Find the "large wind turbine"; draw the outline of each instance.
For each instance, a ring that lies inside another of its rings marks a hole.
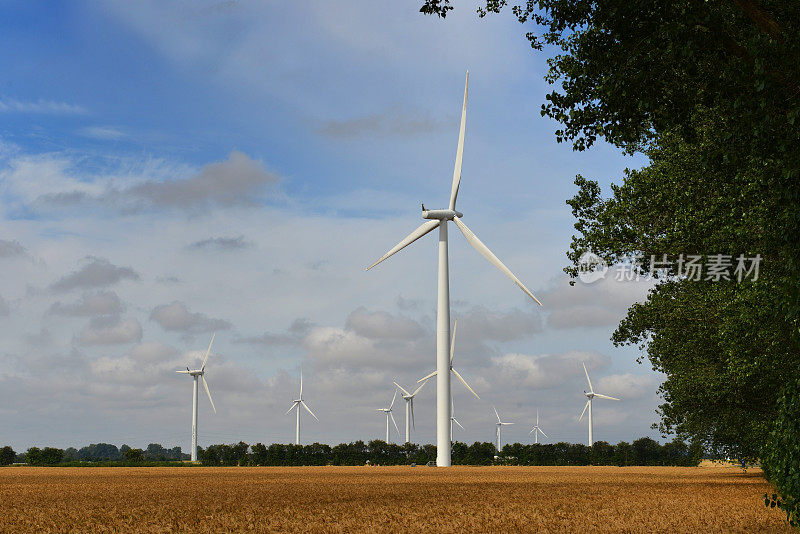
[[[296,418],[296,437],[295,444],[300,445],[299,435],[300,431],[300,406],[304,407],[317,421],[319,421],[315,414],[311,411],[302,398],[303,388],[302,367],[300,370],[300,390],[298,399],[294,400],[292,405],[286,413],[287,416],[293,409],[297,409]]]
[[[481,399],[478,395],[469,385],[458,371],[453,367],[454,351],[455,338],[457,327],[457,320],[456,320],[453,327],[452,339],[450,345],[449,369],[476,398]],[[431,373],[420,379],[417,381],[423,383],[437,374],[439,372],[435,370]],[[452,408],[452,401],[451,403],[451,410]]]
[[[196,463],[197,459],[198,425],[198,396],[199,398],[198,378],[202,379],[203,385],[215,414],[216,410],[204,375],[206,364],[215,335],[214,333],[204,358],[202,365],[200,369],[192,370],[187,366],[186,370],[176,371],[178,373],[187,374],[193,377],[193,395],[191,455],[191,461]]]
[[[455,424],[459,426],[463,431],[465,429],[455,417],[454,414],[454,404],[451,398],[451,407],[450,428],[450,438],[451,444],[454,440],[453,439],[453,424]]]
[[[538,438],[538,434],[540,433],[546,437],[548,437],[544,432],[539,426],[539,411],[537,408],[537,412],[536,423],[535,425],[529,433],[534,433],[535,431],[535,443],[537,444],[539,443]]]
[[[395,381],[394,383],[402,392],[402,398],[406,401],[405,412],[405,444],[410,442],[411,425],[415,426],[413,402],[416,395],[424,386],[426,382],[424,382],[412,393],[410,393]],[[410,413],[410,419],[409,416],[409,411]]]
[[[588,444],[591,448],[593,444],[593,430],[592,407],[592,402],[595,397],[611,400],[619,401],[620,399],[600,394],[594,392],[585,364],[582,362],[583,366],[589,386],[589,390],[587,393],[584,389],[584,393],[588,400],[579,418],[579,422],[583,417],[588,407],[588,422],[589,426],[588,435]]]
[[[501,450],[501,430],[502,426],[515,424],[511,422],[503,422],[500,417],[494,405],[493,408],[497,418],[496,429],[496,433],[497,445],[496,443],[497,451],[498,456]]]
[[[400,436],[400,432],[392,413],[393,406],[396,399],[397,389],[395,389],[393,397],[390,406],[387,408],[381,408],[376,410],[386,413],[386,444],[390,443],[390,431],[389,422],[390,418],[396,429],[398,436]]]
[[[453,221],[470,244],[475,249],[513,281],[529,296],[541,305],[536,298],[522,283],[475,235],[461,220],[463,214],[455,210],[461,175],[465,129],[469,72],[467,72],[459,134],[449,205],[447,209],[426,210],[423,204],[422,218],[429,219],[370,266],[368,270],[410,244],[437,228],[439,229],[438,261],[437,347],[437,466],[446,467],[451,465],[451,446],[448,429],[450,417],[450,374],[447,370],[449,366],[450,318],[448,250],[448,221]]]

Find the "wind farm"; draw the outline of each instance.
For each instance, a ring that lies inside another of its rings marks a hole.
[[[467,4],[453,0],[314,2],[111,2],[5,2],[0,9],[0,40],[5,50],[0,85],[0,532],[793,532],[800,524],[800,145],[796,131],[800,114],[800,3],[781,0],[714,2],[613,0]]]

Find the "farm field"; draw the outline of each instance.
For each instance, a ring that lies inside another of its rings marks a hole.
[[[423,467],[402,467],[80,468],[48,468],[16,467],[0,469],[0,532],[132,532],[214,532],[246,530],[312,532],[427,532],[545,531],[636,532],[792,532],[783,522],[781,512],[765,509],[760,495],[770,490],[757,468],[744,473],[734,468],[627,467],[454,467],[447,470]]]

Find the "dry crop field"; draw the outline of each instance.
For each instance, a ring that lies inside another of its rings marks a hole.
[[[202,468],[48,468],[14,467],[0,469],[0,532],[175,532],[275,531],[328,532],[574,531],[604,532],[790,532],[778,511],[765,509],[760,496],[769,489],[758,470],[742,471],[729,468],[629,467],[454,467],[448,470],[423,467]]]

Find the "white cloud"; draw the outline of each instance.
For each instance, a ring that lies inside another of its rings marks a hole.
[[[100,192],[90,190],[82,184],[74,189],[63,189],[58,192],[48,192],[38,197],[34,203],[41,210],[45,208],[113,208],[124,213],[134,213],[145,211],[173,209],[194,212],[213,207],[254,206],[265,200],[269,187],[278,182],[278,177],[264,168],[262,164],[237,151],[232,151],[225,161],[207,164],[193,176],[167,180],[146,180],[124,187],[105,186]]]
[[[109,345],[130,343],[142,341],[142,329],[140,323],[134,319],[130,319],[120,320],[116,318],[106,318],[98,317],[91,320],[89,325],[81,331],[78,337],[78,342],[82,345]]]
[[[107,126],[89,126],[79,130],[79,134],[88,137],[101,140],[118,140],[128,137],[125,132],[118,128]]]
[[[247,248],[252,245],[243,238],[245,237],[241,235],[237,237],[213,237],[200,240],[194,242],[189,245],[188,248],[194,250],[229,251]]]
[[[424,336],[424,329],[415,321],[406,317],[393,315],[386,312],[370,312],[361,306],[348,316],[345,328],[364,338],[373,339],[392,339],[413,340]]]
[[[574,377],[584,375],[581,363],[585,363],[590,371],[607,366],[610,362],[610,357],[594,352],[571,351],[560,354],[527,355],[513,353],[491,358],[492,363],[507,384],[517,384],[524,386],[544,389],[558,387]]]
[[[18,241],[14,240],[4,240],[0,239],[0,258],[6,258],[10,257],[21,256],[25,254],[25,249]]]
[[[125,307],[118,295],[112,291],[102,291],[94,293],[86,293],[76,302],[65,304],[59,301],[54,302],[49,308],[49,312],[56,315],[75,316],[86,316],[117,315],[125,311]]]
[[[604,376],[597,381],[595,388],[597,392],[611,396],[618,397],[626,400],[641,399],[641,398],[654,395],[658,386],[658,378],[654,375],[646,375],[627,373]]]
[[[176,331],[190,333],[199,333],[229,329],[231,325],[228,321],[220,319],[211,318],[204,314],[197,312],[190,312],[184,303],[175,301],[170,304],[160,305],[154,308],[150,315],[150,319],[156,322],[164,329],[170,331]]]
[[[66,292],[80,288],[91,288],[102,287],[115,284],[123,280],[130,280],[137,281],[141,279],[138,273],[131,268],[113,265],[106,259],[88,256],[84,260],[84,265],[78,270],[64,276],[50,285],[50,289],[54,292]]]
[[[87,111],[84,107],[67,103],[41,99],[36,101],[23,101],[12,99],[0,99],[0,113],[46,114],[62,115],[79,114],[85,114]]]
[[[323,135],[336,139],[346,139],[372,136],[391,137],[418,136],[431,133],[456,124],[456,120],[452,117],[447,120],[436,119],[427,111],[405,109],[401,106],[395,105],[386,111],[359,117],[340,120],[332,120],[325,122],[319,130]]]
[[[558,277],[553,287],[543,292],[541,296],[546,305],[548,316],[547,321],[550,326],[559,329],[614,326],[624,317],[630,305],[645,298],[648,290],[653,286],[652,282],[623,282],[615,280],[613,272],[609,271],[605,279],[592,284],[584,284],[579,281],[573,286],[569,286],[569,278],[565,275]]]

